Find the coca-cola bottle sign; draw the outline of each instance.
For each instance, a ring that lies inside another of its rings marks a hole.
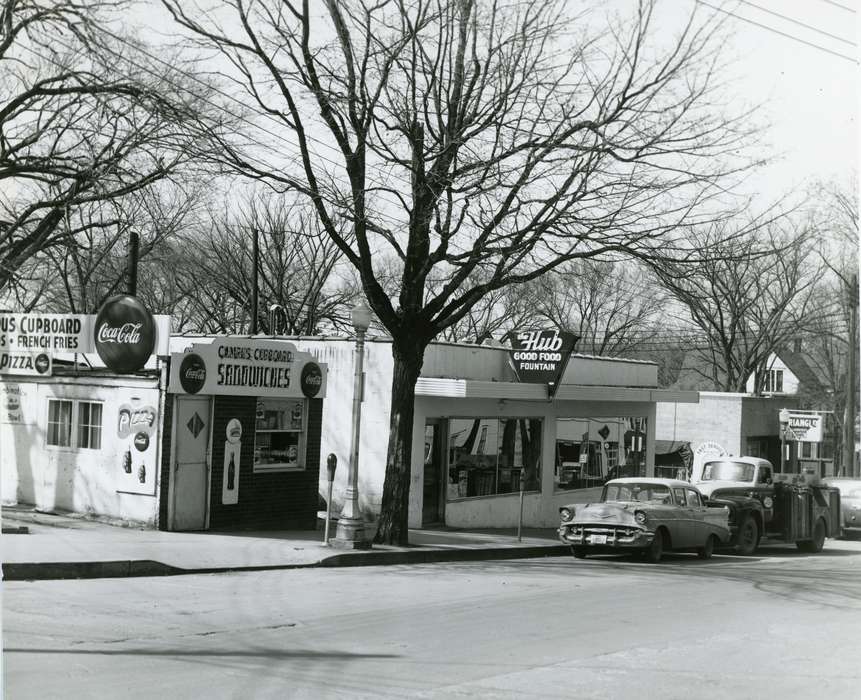
[[[129,295],[118,295],[107,299],[100,309],[96,317],[94,333],[95,348],[99,356],[108,368],[118,373],[127,373],[137,371],[143,367],[152,354],[155,346],[156,327],[153,317],[139,300]]]

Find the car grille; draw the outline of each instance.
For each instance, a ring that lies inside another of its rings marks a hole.
[[[639,528],[620,526],[594,525],[573,525],[565,527],[569,534],[576,536],[587,536],[595,534],[602,535],[607,535],[608,539],[625,538],[629,538],[640,532]]]

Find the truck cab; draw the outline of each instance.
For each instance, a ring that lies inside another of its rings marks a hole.
[[[696,465],[691,480],[712,506],[726,506],[730,508],[731,542],[741,554],[753,554],[763,536],[775,542],[795,542],[800,550],[817,552],[822,549],[825,537],[839,535],[839,493],[823,485],[814,477],[802,474],[775,474],[770,461],[761,458],[720,456],[706,458]]]

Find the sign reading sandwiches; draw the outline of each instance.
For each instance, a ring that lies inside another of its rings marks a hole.
[[[533,331],[512,332],[509,336],[511,342],[510,361],[518,380],[525,383],[547,383],[549,395],[554,395],[563,374],[569,358],[579,337],[568,332],[553,330],[537,330]]]
[[[224,337],[215,339],[211,344],[196,343],[184,353],[172,353],[168,392],[210,395],[274,396],[285,397],[324,397],[326,387],[326,366],[319,364],[311,354],[298,351],[293,344],[274,340]]]

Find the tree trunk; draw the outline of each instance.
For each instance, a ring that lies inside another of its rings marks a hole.
[[[411,465],[412,438],[414,415],[415,387],[423,362],[424,346],[412,339],[400,342],[395,338],[392,348],[394,361],[391,400],[391,414],[386,469],[379,522],[374,542],[404,546],[408,544],[408,517]]]

